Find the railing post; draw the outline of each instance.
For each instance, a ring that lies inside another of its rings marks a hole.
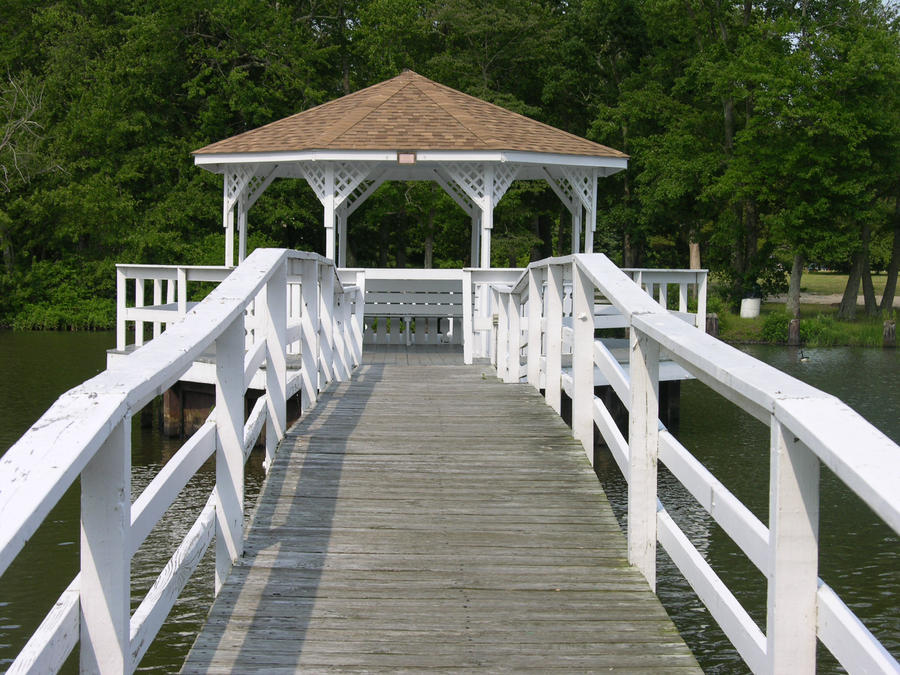
[[[816,662],[818,526],[819,502],[819,459],[797,439],[773,415],[771,421],[769,531],[769,569],[767,615],[767,652],[769,673],[814,673]]]
[[[81,502],[80,671],[87,673],[121,673],[130,671],[130,544],[131,502],[130,498],[131,464],[130,416],[126,416],[115,427],[81,474]]]
[[[573,355],[572,374],[573,378],[572,429],[574,437],[582,443],[589,461],[593,464],[594,459],[593,454],[594,430],[593,413],[594,357],[593,353],[594,331],[593,306],[594,285],[574,261],[572,265],[573,287]]]
[[[509,319],[507,297],[508,293],[503,293],[492,287],[491,292],[493,303],[496,307],[497,315],[497,326],[494,332],[495,338],[495,365],[497,372],[497,377],[505,382],[508,381],[508,366],[510,358],[511,344],[511,338],[509,328]]]
[[[307,260],[302,263],[302,311],[301,322],[302,396],[301,407],[304,412],[316,404],[318,390],[320,317],[319,312],[319,263],[315,260]]]
[[[540,275],[540,270],[536,268],[529,268],[528,273],[528,302],[527,306],[528,316],[527,328],[528,332],[527,363],[527,380],[536,389],[540,389],[540,376],[541,368],[540,363],[542,339],[541,325],[543,310],[543,304],[542,291],[543,281]]]
[[[462,331],[464,364],[471,365],[473,361],[474,333],[473,330],[473,298],[472,277],[470,271],[464,271],[462,282]]]
[[[349,297],[347,293],[341,292],[336,298],[334,311],[335,319],[334,323],[335,365],[335,376],[338,381],[343,381],[349,379],[351,370],[347,339],[349,312]]]
[[[185,316],[187,312],[187,270],[180,266],[177,270],[177,289],[178,303],[177,310],[179,318]]]
[[[117,268],[116,273],[117,303],[116,326],[116,350],[123,351],[126,347],[126,322],[125,318],[127,285],[127,279],[123,270]]]
[[[245,350],[244,317],[242,312],[215,341],[216,357],[216,525],[216,558],[215,591],[217,595],[232,565],[242,553],[244,464],[243,459],[244,397],[244,376],[243,367]]]
[[[354,366],[360,365],[362,358],[363,345],[365,328],[365,294],[366,278],[364,270],[356,273],[356,279],[357,293],[354,304],[353,326],[354,332],[353,346],[354,348]]]
[[[547,347],[545,381],[545,400],[558,415],[561,411],[561,370],[562,336],[563,289],[563,271],[561,265],[549,265],[547,269],[547,306],[546,327]]]
[[[698,273],[697,302],[696,326],[705,332],[706,329],[707,299],[707,282],[708,272]]]
[[[515,293],[507,293],[505,299],[507,306],[507,336],[506,383],[518,383],[520,379],[520,373],[521,319],[520,311],[521,303],[520,295]]]
[[[631,325],[630,330],[630,371],[631,397],[629,417],[628,532],[628,560],[643,573],[651,588],[655,589],[656,540],[658,429],[659,345]]]
[[[267,406],[266,437],[266,455],[264,466],[266,472],[271,467],[278,443],[283,437],[286,430],[286,407],[287,379],[286,359],[287,341],[287,265],[291,263],[287,259],[270,278],[264,290],[266,315],[265,333],[266,345],[266,388]]]
[[[320,266],[320,318],[319,327],[320,331],[319,342],[320,358],[319,363],[320,375],[318,388],[321,390],[334,379],[334,268],[329,264]]]

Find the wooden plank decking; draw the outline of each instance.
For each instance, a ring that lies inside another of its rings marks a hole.
[[[396,672],[554,670],[699,673],[697,664],[643,578],[626,563],[625,541],[584,453],[567,428],[531,387],[499,383],[489,367],[454,365],[410,365],[407,349],[371,351],[352,379],[325,392],[318,406],[288,433],[260,497],[243,559],[227,580],[183,668],[183,673],[370,671]],[[462,361],[446,352],[446,356],[426,356],[430,363]]]

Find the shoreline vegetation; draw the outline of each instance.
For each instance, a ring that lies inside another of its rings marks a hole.
[[[846,285],[847,274],[828,272],[810,272],[804,275],[800,308],[800,347],[848,346],[883,347],[883,321],[890,319],[895,320],[900,312],[897,307],[888,315],[867,316],[860,299],[856,319],[840,321],[837,317],[840,290]],[[783,295],[767,299],[762,303],[759,317],[750,319],[740,317],[719,294],[714,281],[708,302],[708,312],[718,315],[719,339],[732,344],[762,344],[787,345],[790,318]],[[95,297],[84,307],[77,303],[32,305],[14,318],[12,325],[4,327],[20,331],[58,330],[63,331],[102,331],[115,329],[115,301]],[[886,274],[873,274],[874,287],[879,297],[883,291]]]

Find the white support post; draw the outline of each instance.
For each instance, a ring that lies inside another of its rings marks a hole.
[[[482,202],[481,227],[481,239],[480,264],[481,268],[491,268],[491,231],[493,227],[493,218],[494,196],[493,190],[494,184],[494,166],[489,163],[485,163],[483,168],[484,172],[483,184],[484,194]]]
[[[582,443],[589,461],[593,464],[594,421],[593,416],[594,353],[593,349],[594,337],[593,303],[594,285],[574,261],[572,265],[573,287],[573,363],[572,367],[573,383],[572,414],[572,429],[574,437]]]
[[[587,211],[586,231],[585,240],[585,253],[593,253],[594,233],[596,228],[597,208],[597,187],[598,177],[596,169],[591,175],[591,206]]]
[[[153,303],[156,307],[162,304],[162,279],[157,278],[153,280]],[[162,325],[160,321],[156,320],[153,323],[153,338],[158,338],[162,331]]]
[[[326,258],[335,261],[335,236],[336,202],[334,172],[334,166],[330,164],[325,171],[325,194],[323,202],[324,210],[324,225],[326,229]]]
[[[547,305],[546,326],[547,348],[545,380],[545,401],[557,414],[561,414],[561,369],[562,335],[563,291],[563,268],[559,265],[549,265],[547,275]]]
[[[773,416],[771,420],[769,531],[769,569],[767,615],[767,643],[768,673],[814,674],[816,670],[818,531],[819,509],[819,459]]]
[[[145,280],[142,278],[135,278],[135,308],[141,308],[145,306]],[[140,348],[144,343],[144,321],[137,319],[135,322],[135,346]]]
[[[580,253],[582,216],[581,215],[582,207],[580,202],[576,198],[574,208],[571,212],[572,216],[572,254],[576,254]]]
[[[687,282],[679,282],[679,306],[678,311],[685,314],[688,310],[688,286]]]
[[[697,286],[697,305],[696,326],[705,332],[706,328],[707,300],[707,273],[698,273],[699,279]]]
[[[507,293],[504,299],[507,306],[507,324],[508,322],[506,373],[505,383],[519,383],[521,331],[520,311],[521,299],[519,294],[513,293]]]
[[[345,294],[341,293],[336,295],[334,303],[334,319],[333,330],[334,352],[334,371],[335,379],[340,382],[349,379],[350,375],[349,356],[347,351],[346,336],[349,297]]]
[[[226,206],[223,215],[225,231],[225,254],[224,265],[227,267],[235,267],[234,256],[234,213],[233,206]]]
[[[125,313],[126,307],[127,279],[125,273],[120,269],[116,269],[117,304],[116,327],[116,349],[122,351],[126,348],[127,340]]]
[[[130,587],[131,461],[130,416],[126,416],[115,427],[81,474],[81,483],[80,668],[82,673],[117,673],[130,672]]]
[[[463,349],[464,363],[470,366],[473,362],[473,352],[475,336],[473,329],[473,298],[472,277],[470,271],[464,271],[462,283],[462,313]]]
[[[527,374],[528,382],[536,389],[540,389],[540,377],[541,369],[540,364],[542,341],[542,333],[541,328],[543,309],[543,301],[542,294],[543,282],[541,270],[532,267],[528,272],[528,302],[527,306],[528,318]]]
[[[628,483],[628,560],[643,573],[651,588],[655,590],[656,572],[656,555],[658,422],[659,345],[631,326],[630,331],[630,372],[631,394],[629,421],[629,474],[626,478]]]
[[[244,358],[245,350],[244,317],[242,312],[215,341],[216,361],[216,487],[216,553],[215,594],[219,592],[233,564],[241,555],[243,548],[243,499],[244,477],[243,446],[244,418]]]
[[[480,263],[480,227],[481,223],[480,214],[476,212],[471,216],[471,241],[470,264],[471,267],[477,267]]]
[[[320,288],[319,355],[319,380],[318,387],[320,391],[335,378],[334,366],[334,269],[331,265],[324,265],[319,268],[320,275],[319,284]]]
[[[302,368],[301,372],[302,380],[301,409],[305,412],[314,406],[317,400],[318,386],[318,372],[320,320],[319,309],[320,305],[319,294],[319,263],[313,259],[302,262],[302,283],[301,350]]]
[[[179,267],[177,270],[177,289],[178,305],[177,310],[179,318],[184,317],[187,312],[187,272],[185,268]]]
[[[497,312],[497,325],[495,339],[496,346],[495,351],[495,364],[498,378],[505,382],[509,382],[508,370],[511,353],[510,319],[508,311],[509,307],[507,300],[508,293],[502,293],[493,287],[490,293]]]
[[[337,267],[345,267],[347,263],[347,221],[348,217],[346,208],[339,208],[336,213],[336,222],[338,241],[338,250]]]
[[[353,365],[358,366],[361,364],[365,326],[365,292],[366,278],[364,270],[356,273],[356,279],[357,293],[354,302],[353,325]]]
[[[286,364],[287,334],[287,261],[272,276],[264,289],[266,315],[265,319],[266,359],[266,397],[267,401],[266,436],[266,456],[263,466],[267,472],[272,465],[278,442],[283,438],[286,431],[286,418],[287,370]]]
[[[242,196],[237,203],[238,237],[239,242],[238,257],[238,265],[246,258],[247,252],[247,218],[248,208],[246,197]]]

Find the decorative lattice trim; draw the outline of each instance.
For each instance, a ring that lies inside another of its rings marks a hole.
[[[336,207],[352,195],[366,179],[370,172],[370,167],[358,162],[304,162],[300,165],[303,173],[319,200],[324,203],[332,194],[331,186],[329,186],[329,170],[333,170],[333,192]]]
[[[275,163],[268,172],[264,174],[257,167],[257,172],[251,177],[247,184],[244,195],[246,202],[246,207],[250,208],[257,200],[274,179],[279,166]]]
[[[503,163],[495,165],[493,175],[493,188],[492,192],[493,202],[492,207],[495,207],[517,176],[519,169],[519,165],[508,163]]]
[[[590,168],[585,169],[583,168],[569,167],[563,166],[562,170],[574,193],[588,211],[594,211],[594,185],[596,182],[596,174],[594,169]]]
[[[446,175],[437,167],[434,171],[435,181],[442,187],[457,204],[471,216],[479,210],[476,204],[456,181]]]
[[[319,200],[324,203],[328,196],[326,186],[328,163],[322,162],[304,162],[299,165],[304,176]]]
[[[255,174],[256,166],[240,164],[230,166],[224,175],[224,189],[225,209],[227,210],[233,207],[242,193],[247,187]]]
[[[458,186],[473,203],[483,206],[485,196],[484,165],[480,163],[460,162],[450,162],[443,165],[452,182]]]

